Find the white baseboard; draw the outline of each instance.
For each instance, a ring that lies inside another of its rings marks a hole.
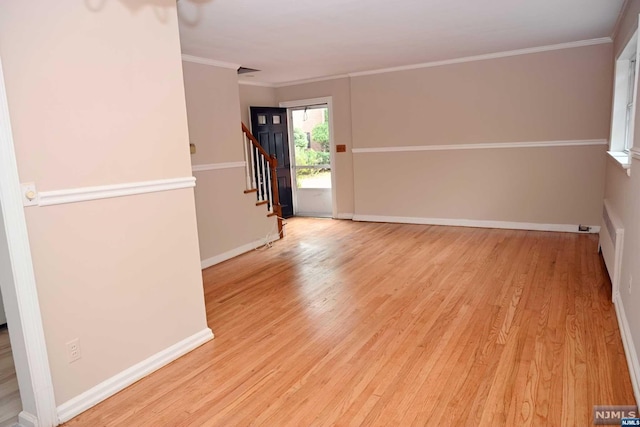
[[[18,423],[20,427],[38,427],[40,424],[37,417],[29,412],[21,411],[18,416]]]
[[[215,256],[202,260],[201,261],[201,268],[204,269],[220,263],[245,253],[275,241],[279,238],[276,231],[276,234],[249,243]]]
[[[213,332],[208,327],[160,352],[125,370],[57,407],[57,411],[59,422],[63,423],[69,420],[139,380],[189,352],[214,338]]]
[[[458,219],[434,218],[406,217],[392,216],[364,215],[354,214],[353,221],[374,222],[403,223],[410,224],[438,225],[471,227],[486,228],[509,229],[543,231],[566,232],[578,232],[578,224],[550,224],[532,223],[480,220]],[[591,225],[589,233],[598,233],[601,226]]]
[[[637,406],[640,403],[640,364],[629,326],[622,300],[618,292],[614,297],[615,310],[625,353],[634,394]]]
[[[338,219],[351,220],[354,218],[354,214],[352,213],[338,213],[335,217],[335,219]]]

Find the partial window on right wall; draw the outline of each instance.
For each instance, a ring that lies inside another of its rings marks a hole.
[[[629,164],[629,151],[633,146],[636,103],[638,67],[637,54],[638,46],[637,37],[638,35],[636,31],[616,61],[615,68],[615,78],[611,133],[610,144],[610,154],[614,156],[620,163]]]

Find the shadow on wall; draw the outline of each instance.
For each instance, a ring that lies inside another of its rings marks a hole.
[[[215,0],[176,0],[179,20],[187,26],[196,27],[201,21],[203,16],[202,7],[204,4],[213,2]],[[162,0],[117,0],[134,13],[148,6],[153,8],[156,15],[161,22],[168,22],[169,10],[173,9],[174,1]],[[109,0],[84,0],[87,9],[94,12],[99,12],[105,8]]]

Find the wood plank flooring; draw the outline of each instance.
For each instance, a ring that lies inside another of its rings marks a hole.
[[[0,427],[10,426],[16,423],[18,415],[22,409],[15,369],[11,349],[7,327],[3,325],[0,329]]]
[[[593,404],[635,404],[613,306],[610,302],[610,285],[597,251],[596,235],[390,224],[298,218],[288,221],[286,237],[271,248],[249,253],[204,271],[207,317],[217,338],[67,423],[71,426],[420,426],[591,426]]]

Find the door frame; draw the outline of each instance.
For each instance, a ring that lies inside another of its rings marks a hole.
[[[0,224],[5,228],[14,282],[4,284],[2,290],[5,305],[12,348],[23,408],[19,416],[20,425],[45,427],[58,425],[57,412],[44,332],[29,241],[13,139],[1,58],[0,59],[0,195],[4,224]]]
[[[337,205],[335,159],[336,152],[335,147],[333,117],[332,96],[322,97],[307,99],[280,102],[279,107],[288,109],[309,106],[326,104],[328,109],[330,154],[331,180],[332,217],[337,219]],[[292,124],[288,117],[289,144],[290,158],[294,158],[294,162],[291,162],[292,166],[295,164],[295,154],[291,151],[293,145]],[[297,204],[296,187],[293,191],[294,213],[297,211]],[[294,177],[293,179],[294,170],[292,170],[292,183],[296,182]],[[286,115],[289,116],[289,110]]]

